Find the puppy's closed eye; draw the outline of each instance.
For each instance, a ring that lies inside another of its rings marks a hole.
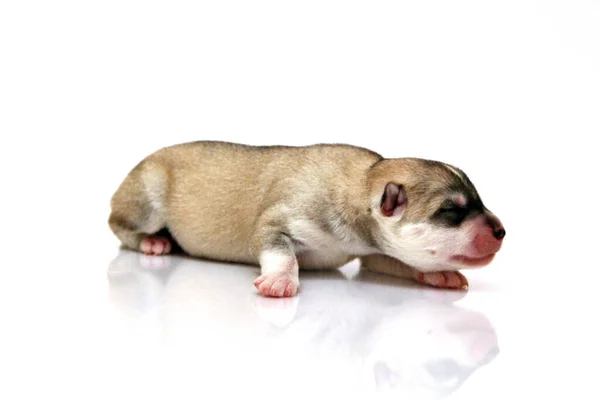
[[[436,212],[433,219],[447,226],[456,226],[460,225],[467,215],[469,209],[455,205],[444,205]]]

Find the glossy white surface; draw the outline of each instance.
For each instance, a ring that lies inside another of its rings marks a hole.
[[[0,399],[88,399],[349,398],[548,399],[600,399],[597,362],[600,356],[598,229],[598,146],[594,140],[600,131],[600,4],[590,1],[442,1],[420,2],[274,1],[164,2],[120,1],[88,2],[7,1],[0,3],[0,157],[3,254],[0,263]],[[464,272],[472,285],[467,293],[439,291],[380,276],[360,274],[355,263],[336,273],[302,273],[300,296],[287,301],[257,297],[252,283],[258,268],[173,257],[151,259],[120,249],[107,224],[109,199],[127,172],[143,157],[162,146],[199,139],[219,139],[255,144],[308,144],[318,142],[345,142],[365,146],[390,157],[415,156],[442,160],[460,166],[475,183],[486,205],[499,216],[507,230],[504,248],[490,267]]]
[[[251,266],[227,265],[178,256],[150,257],[128,251],[115,251],[114,258],[89,246],[62,254],[45,254],[46,262],[24,253],[10,265],[21,269],[20,280],[4,280],[4,309],[8,311],[3,356],[9,379],[3,389],[24,399],[55,392],[74,399],[87,392],[94,398],[225,398],[275,392],[293,396],[370,398],[376,396],[473,399],[518,396],[536,398],[556,394],[591,398],[599,392],[594,382],[599,330],[596,324],[597,284],[576,283],[547,273],[536,277],[526,270],[536,268],[531,260],[519,264],[523,270],[512,279],[506,279],[510,256],[501,257],[488,269],[466,272],[472,284],[468,293],[423,288],[401,280],[360,272],[354,262],[337,272],[301,274],[302,293],[294,299],[269,299],[258,296],[251,284],[259,270]]]

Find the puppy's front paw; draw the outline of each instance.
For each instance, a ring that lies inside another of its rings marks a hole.
[[[259,291],[259,292],[265,296],[274,297],[291,297],[297,294],[299,286],[299,280],[297,275],[286,272],[281,272],[279,273],[274,273],[262,275],[254,281],[254,285]]]
[[[154,236],[155,237],[148,237],[142,240],[140,244],[140,249],[144,254],[149,255],[160,255],[167,254],[171,251],[172,247],[170,241],[166,238]]]
[[[464,275],[457,271],[444,271],[442,272],[426,272],[428,273],[417,272],[414,279],[421,283],[438,288],[453,289],[468,289],[468,281]]]

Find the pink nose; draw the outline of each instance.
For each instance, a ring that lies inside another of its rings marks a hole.
[[[488,255],[496,252],[500,249],[503,235],[498,235],[497,231],[487,230],[484,232],[478,233],[475,237],[473,242],[474,246],[478,253],[484,255]]]
[[[492,229],[493,235],[496,239],[502,240],[506,234],[506,232],[502,224],[498,218],[494,215],[488,212],[486,212],[486,221],[489,227]]]

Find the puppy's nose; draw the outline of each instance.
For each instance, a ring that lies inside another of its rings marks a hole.
[[[496,239],[500,239],[499,240],[504,238],[506,233],[505,230],[506,229],[501,228],[499,229],[494,231],[493,234]]]

